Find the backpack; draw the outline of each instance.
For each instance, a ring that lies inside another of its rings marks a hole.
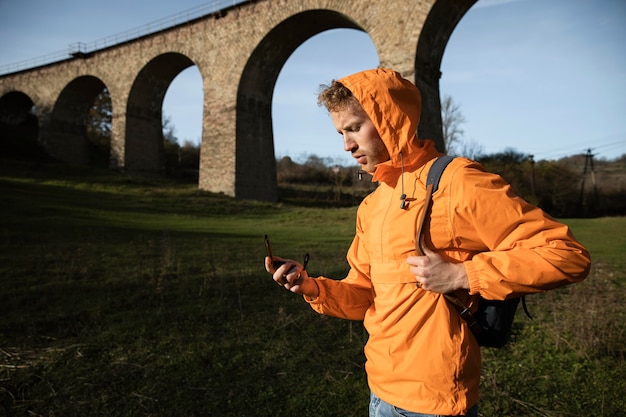
[[[444,296],[467,323],[480,346],[499,348],[505,346],[509,339],[512,325],[517,308],[521,298],[525,314],[532,319],[527,309],[524,296],[503,300],[488,300],[479,295],[478,310],[474,313],[457,298],[451,294],[444,294]],[[422,231],[428,215],[432,207],[432,195],[438,188],[440,178],[447,165],[454,159],[448,155],[444,155],[436,160],[429,171],[426,184],[426,193],[423,210],[417,220],[416,239],[416,252],[423,257],[423,252],[421,248],[424,244]]]

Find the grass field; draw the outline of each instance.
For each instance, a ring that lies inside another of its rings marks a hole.
[[[344,257],[353,233],[355,208],[323,208],[241,201],[201,192],[192,186],[137,179],[118,174],[63,168],[48,169],[5,165],[0,170],[0,414],[16,416],[367,416],[368,391],[363,370],[363,346],[367,337],[360,323],[328,318],[313,313],[300,298],[279,288],[263,270],[263,234],[270,234],[276,254],[299,259],[309,251],[311,274],[341,277],[348,271]],[[591,252],[595,263],[590,277],[581,284],[528,298],[534,321],[518,314],[514,341],[504,350],[484,350],[481,416],[617,416],[626,408],[624,354],[625,350],[626,218],[565,220]]]

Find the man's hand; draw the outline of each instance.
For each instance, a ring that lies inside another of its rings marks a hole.
[[[306,296],[311,299],[316,299],[319,295],[319,289],[313,278],[309,277],[303,266],[297,262],[276,257],[265,257],[265,269],[273,275],[274,281],[288,290],[294,293]],[[272,264],[274,260],[280,260],[286,262],[277,269],[274,269]]]
[[[463,263],[456,263],[448,262],[438,254],[427,248],[424,249],[425,256],[409,256],[406,262],[411,265],[410,272],[415,275],[418,285],[425,290],[443,294],[451,292],[458,289],[469,289],[469,283]]]

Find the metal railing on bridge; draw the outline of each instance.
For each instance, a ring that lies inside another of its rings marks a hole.
[[[206,16],[211,15],[239,4],[247,2],[251,0],[212,0],[212,1],[184,11],[158,20],[118,34],[113,35],[87,43],[77,42],[70,44],[66,50],[58,51],[42,56],[34,58],[0,66],[0,75],[4,75],[61,61],[72,58],[80,58],[102,49],[126,42],[189,22]]]

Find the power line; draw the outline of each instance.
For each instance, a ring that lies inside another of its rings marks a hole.
[[[593,141],[588,141],[580,144],[580,150],[574,151],[572,150],[579,146],[575,145],[569,145],[566,147],[560,147],[549,150],[532,152],[532,154],[541,159],[556,159],[576,155],[584,155],[590,147],[594,151],[601,151],[604,153],[622,148],[624,149],[624,153],[626,153],[626,139],[624,139],[616,142],[600,143]]]

